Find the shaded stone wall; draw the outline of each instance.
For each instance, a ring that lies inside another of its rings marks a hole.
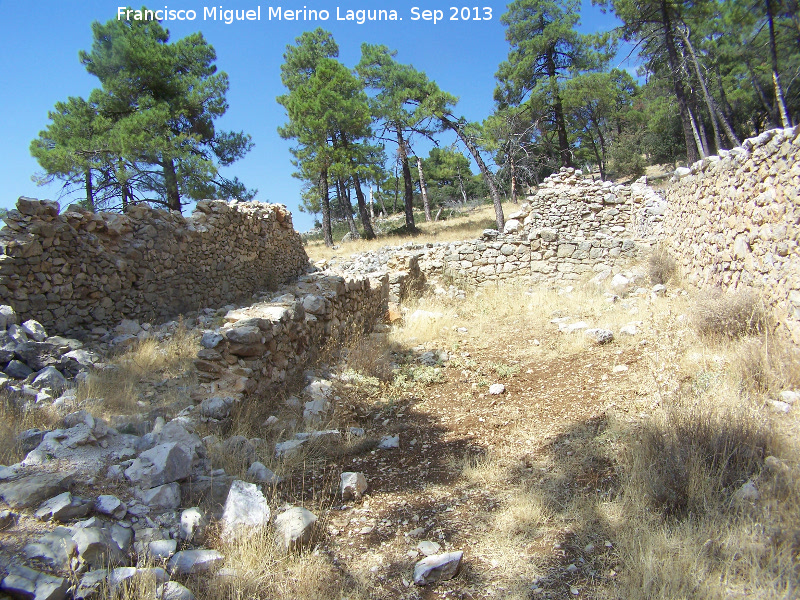
[[[776,318],[791,334],[796,343],[800,343],[800,199],[800,128],[771,130],[744,142],[742,146],[699,161],[690,167],[676,170],[675,181],[668,191],[668,205],[664,225],[668,245],[689,282],[697,286],[716,287],[733,290],[745,287],[757,289],[773,307]]]
[[[385,314],[389,286],[387,273],[345,278],[324,272],[304,274],[290,285],[282,288],[282,295],[273,302],[262,302],[231,311],[225,317],[226,324],[216,331],[206,331],[195,365],[201,381],[213,387],[210,393],[234,395],[246,392],[261,392],[284,383],[288,378],[306,368],[309,360],[331,338],[339,340],[348,335],[366,335]]]
[[[20,198],[16,209],[9,212],[0,235],[0,303],[11,305],[24,318],[40,321],[48,331],[73,334],[95,326],[113,326],[122,319],[159,320],[206,306],[219,306],[248,297],[255,291],[288,281],[308,269],[308,261],[299,235],[293,228],[290,212],[282,205],[212,201],[199,202],[190,217],[141,205],[132,207],[126,214],[91,213],[73,205],[59,215],[57,203]]]

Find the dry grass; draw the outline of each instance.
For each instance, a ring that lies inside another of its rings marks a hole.
[[[59,417],[54,411],[47,409],[40,409],[26,408],[20,397],[11,395],[3,390],[0,394],[0,465],[9,465],[17,463],[24,457],[18,442],[19,434],[29,429],[36,428],[48,430],[56,426]]]
[[[193,361],[199,348],[199,340],[184,325],[180,325],[170,337],[162,342],[152,338],[137,342],[110,360],[106,368],[94,372],[78,387],[77,394],[78,400],[102,400],[102,402],[90,402],[88,408],[104,418],[114,415],[126,415],[142,413],[142,404],[147,398],[145,394],[145,384],[153,384],[172,379],[184,378],[188,384],[192,378],[191,371]],[[179,399],[178,393],[158,395],[163,405]]]
[[[677,263],[664,246],[657,245],[648,258],[647,265],[648,275],[652,284],[666,284],[678,276]]]
[[[726,293],[720,290],[698,293],[693,314],[693,323],[698,332],[704,337],[726,337],[733,338],[764,333],[768,329],[769,321],[768,310],[764,302],[755,292],[747,290]]]
[[[336,250],[326,247],[322,241],[313,241],[308,243],[305,248],[309,258],[313,261],[331,258],[335,256],[345,256],[375,250],[388,245],[395,246],[411,242],[421,244],[431,242],[445,242],[456,241],[478,237],[484,228],[497,228],[493,205],[479,205],[463,214],[435,222],[428,223],[422,220],[415,223],[420,231],[417,235],[397,234],[381,235],[374,240],[361,239],[338,244],[339,246]],[[519,205],[510,202],[503,205],[504,215],[516,211]],[[384,224],[400,227],[404,222],[396,218]]]

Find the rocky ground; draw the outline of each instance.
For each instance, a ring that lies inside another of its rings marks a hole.
[[[629,272],[607,282],[603,290],[559,289],[546,292],[521,288],[479,292],[433,287],[418,305],[404,307],[403,319],[371,336],[326,349],[316,364],[282,390],[258,397],[210,396],[192,375],[191,361],[172,370],[157,362],[138,378],[131,403],[118,415],[87,394],[93,377],[126,368],[146,338],[164,344],[179,334],[199,348],[200,337],[213,333],[221,313],[207,312],[161,328],[129,322],[84,342],[49,337],[36,322],[19,323],[12,311],[3,307],[7,418],[25,416],[40,427],[17,432],[7,456],[21,459],[0,469],[0,597],[51,599],[103,597],[202,598],[509,598],[626,597],[639,572],[630,559],[631,534],[624,529],[637,517],[622,500],[632,439],[682,386],[705,386],[695,397],[722,393],[721,381],[732,362],[724,346],[692,346],[686,293],[676,287],[652,286],[641,273]],[[758,417],[796,434],[798,393],[788,388],[773,390],[754,402]],[[732,502],[756,504],[772,485],[765,468],[727,490]],[[774,472],[794,468],[791,457],[771,457]],[[790,568],[777,579],[796,586],[798,573]]]

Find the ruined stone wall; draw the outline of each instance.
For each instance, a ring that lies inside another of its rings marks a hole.
[[[216,201],[199,202],[193,215],[189,217],[141,205],[132,207],[126,214],[92,213],[72,205],[60,215],[57,203],[20,198],[15,209],[6,216],[6,226],[0,232],[0,304],[10,304],[23,319],[36,319],[52,332],[73,333],[96,326],[113,326],[122,319],[160,320],[205,306],[219,306],[250,296],[254,291],[285,282],[305,271],[309,265],[299,234],[293,229],[290,211],[281,205]]]
[[[348,335],[365,335],[372,331],[376,322],[384,317],[389,286],[386,272],[371,276],[364,275],[345,278],[324,272],[304,274],[290,285],[281,289],[282,295],[271,302],[263,302],[231,311],[225,317],[226,322],[220,329],[206,331],[195,363],[201,382],[214,387],[209,393],[234,395],[246,392],[260,392],[284,383],[287,378],[303,370],[316,352],[331,338],[339,340]]]
[[[590,238],[596,233],[608,235],[645,237],[654,233],[654,226],[660,221],[663,210],[663,200],[641,179],[631,185],[596,180],[573,168],[563,168],[547,178],[517,211],[509,215],[505,232],[532,231],[543,228],[556,230],[574,238]]]
[[[427,279],[450,279],[462,288],[501,282],[542,283],[560,283],[574,281],[592,273],[609,272],[616,268],[621,268],[638,258],[648,244],[597,233],[588,239],[567,234],[551,229],[539,229],[523,235],[498,235],[485,239],[445,243],[412,244],[356,255],[345,260],[330,261],[327,267],[333,271],[346,275],[374,272],[389,268],[390,301],[397,302],[403,299],[403,288],[413,288],[420,277]]]
[[[795,342],[800,343],[800,192],[800,126],[793,129],[768,131],[758,137],[746,140],[741,147],[699,161],[690,167],[677,169],[674,183],[668,191],[668,205],[664,226],[670,250],[679,263],[688,281],[697,286],[720,287],[730,290],[746,287],[760,291],[773,307],[775,316],[791,333]]]

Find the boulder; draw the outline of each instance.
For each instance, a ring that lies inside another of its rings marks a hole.
[[[230,397],[214,397],[203,400],[200,406],[200,411],[201,417],[207,419],[222,420],[226,418],[230,415],[232,405],[236,402],[234,398]]]
[[[180,583],[174,581],[170,581],[156,587],[156,597],[160,600],[195,600],[195,597],[190,590],[189,590]]]
[[[208,571],[219,565],[224,559],[224,555],[215,550],[201,549],[184,550],[177,553],[168,561],[167,566],[168,572],[177,576],[192,575]]]
[[[181,493],[180,486],[177,482],[173,482],[152,488],[136,490],[135,494],[137,498],[141,500],[143,504],[153,510],[158,511],[175,509],[179,507],[181,503]]]
[[[54,392],[59,393],[67,386],[67,382],[62,373],[58,371],[55,367],[50,366],[43,369],[37,374],[32,383],[32,386],[38,389],[48,388]]]
[[[36,540],[27,544],[23,549],[25,556],[30,560],[38,560],[57,571],[71,569],[72,558],[77,554],[77,547],[72,537],[72,533],[67,527],[57,527]]]
[[[234,480],[229,491],[221,519],[224,536],[229,538],[240,529],[250,530],[262,527],[268,524],[270,519],[270,510],[266,499],[256,485],[239,480]]]
[[[593,328],[584,330],[585,336],[596,344],[601,345],[612,342],[614,338],[613,332],[609,330],[600,328]]]
[[[45,521],[54,520],[63,522],[68,520],[82,518],[88,514],[92,506],[90,501],[74,496],[69,492],[64,492],[40,504],[42,505],[35,511],[35,516],[40,519]]]
[[[277,541],[280,546],[287,551],[299,550],[310,543],[314,536],[317,517],[305,508],[298,507],[294,507],[285,511],[276,517],[274,525],[278,537]]]
[[[67,490],[74,480],[74,474],[61,472],[30,475],[13,481],[0,484],[0,496],[13,508],[25,508],[39,505],[45,500]]]
[[[15,597],[33,600],[65,600],[70,583],[66,578],[52,576],[20,565],[13,565],[8,568],[8,574],[0,584],[0,589],[7,592]]]
[[[206,524],[206,520],[204,515],[198,507],[192,507],[182,511],[180,521],[179,536],[182,540],[189,541],[197,540],[201,538]]]
[[[272,484],[277,484],[281,482],[281,478],[263,464],[263,463],[256,461],[249,466],[247,473],[247,477],[255,481]]]
[[[126,478],[133,483],[137,483],[146,488],[152,488],[183,479],[191,473],[192,458],[186,451],[183,446],[176,442],[171,442],[158,445],[140,454],[125,472]]]
[[[367,489],[368,487],[367,481],[364,474],[360,472],[343,472],[341,475],[341,480],[340,489],[343,500],[354,499],[359,500]]]
[[[100,495],[96,500],[94,506],[96,512],[111,516],[118,520],[124,518],[127,512],[127,506],[115,496],[111,495]]]
[[[3,371],[3,373],[9,377],[16,379],[25,379],[26,377],[34,372],[28,365],[18,360],[10,360]]]
[[[48,336],[44,327],[37,321],[31,319],[22,323],[21,328],[24,333],[31,339],[37,342],[42,342],[46,340]]]

